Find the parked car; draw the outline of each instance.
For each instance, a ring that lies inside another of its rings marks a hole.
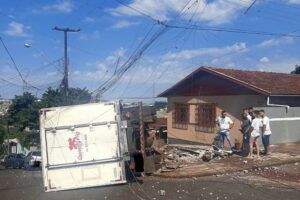
[[[5,168],[11,167],[14,168],[20,168],[24,167],[25,155],[23,154],[9,154],[9,155],[5,157],[4,164]]]
[[[28,153],[28,155],[26,157],[24,165],[24,168],[27,169],[31,167],[39,167],[42,160],[41,153],[40,151],[35,151]]]

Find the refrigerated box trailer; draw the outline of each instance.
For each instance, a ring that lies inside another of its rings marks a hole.
[[[91,187],[126,183],[125,162],[128,158],[128,149],[126,135],[126,123],[122,122],[121,117],[121,107],[119,102],[111,102],[107,103],[95,103],[71,106],[59,107],[43,109],[40,112],[40,132],[41,142],[43,182],[45,191],[55,191]]]

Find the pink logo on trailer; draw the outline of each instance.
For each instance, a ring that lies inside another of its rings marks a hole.
[[[69,138],[68,140],[69,144],[69,149],[72,150],[73,150],[73,149],[78,151],[78,160],[82,160],[83,156],[82,149],[82,144],[83,144],[80,137],[80,132],[76,132],[75,136],[73,138]]]

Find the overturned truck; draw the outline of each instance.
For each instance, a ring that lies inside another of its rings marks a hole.
[[[108,103],[96,103],[72,106],[61,107],[42,109],[40,113],[40,126],[41,148],[43,161],[42,166],[43,182],[45,191],[53,191],[73,189],[115,184],[126,183],[125,161],[129,160],[126,133],[126,123],[121,120],[121,107],[118,101]]]
[[[139,106],[123,108],[119,101],[114,102],[97,103],[60,107],[48,108],[40,110],[40,133],[42,157],[42,169],[44,189],[46,192],[53,191],[65,190],[126,183],[128,177],[133,173],[128,173],[132,169],[136,172],[156,171],[153,167],[153,162],[148,155],[147,142],[145,144],[147,155],[141,153],[141,137],[141,126],[144,130],[143,133],[145,140],[149,136],[147,127],[150,123],[152,127],[155,123],[154,115],[155,110],[147,106],[143,107],[143,116],[144,120],[140,120],[139,111]],[[163,132],[167,127],[156,123],[156,128]]]

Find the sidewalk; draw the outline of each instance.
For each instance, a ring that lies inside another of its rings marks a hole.
[[[300,162],[300,142],[296,143],[290,143],[286,144],[276,145],[271,148],[273,153],[269,156],[264,156],[260,159],[247,159],[238,155],[234,155],[220,160],[214,159],[209,162],[205,162],[189,163],[179,168],[169,172],[161,172],[156,174],[156,176],[167,177],[172,178],[195,177],[207,176],[212,175],[223,174],[247,170],[254,170],[266,167],[275,166],[284,164]]]

